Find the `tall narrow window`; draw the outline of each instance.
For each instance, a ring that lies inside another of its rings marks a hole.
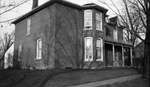
[[[127,38],[128,34],[126,29],[123,29],[123,41],[126,42],[127,42],[128,36]]]
[[[87,30],[91,30],[92,28],[92,10],[84,10],[84,29]]]
[[[98,30],[102,31],[102,13],[96,13],[96,30]]]
[[[25,34],[29,35],[30,34],[31,26],[31,18],[28,18],[27,21],[27,33]]]
[[[106,33],[106,37],[109,36],[107,37],[111,37],[111,32],[110,28],[106,27],[105,26]]]
[[[97,61],[103,61],[103,40],[104,39],[100,38],[96,41],[96,49]]]
[[[22,49],[22,44],[20,42],[18,49],[18,56],[20,60]]]
[[[36,52],[37,50],[36,59],[42,59],[42,39],[41,38],[37,40],[37,45]]]
[[[85,56],[85,61],[93,61],[93,37],[85,37],[84,39],[84,43],[85,47],[84,45],[84,53],[85,51],[84,56],[85,54],[84,58]]]
[[[114,40],[117,41],[118,41],[118,33],[117,29],[114,29]]]

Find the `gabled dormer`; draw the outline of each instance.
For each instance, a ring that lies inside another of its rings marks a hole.
[[[116,15],[115,17],[109,18],[109,20],[105,26],[105,39],[109,41],[116,42],[124,43],[123,42],[123,30],[124,26],[123,28],[122,26],[118,24],[118,18]]]

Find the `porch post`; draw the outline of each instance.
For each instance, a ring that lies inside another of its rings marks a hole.
[[[113,48],[112,46],[113,50],[113,65],[114,67],[115,55],[115,51],[114,44],[112,44]]]
[[[131,62],[131,66],[133,66],[133,60],[132,51],[132,47],[130,47],[130,56]]]
[[[123,67],[125,66],[124,57],[124,49],[122,45],[122,59],[123,65],[122,63]]]

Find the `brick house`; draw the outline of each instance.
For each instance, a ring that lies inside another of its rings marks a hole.
[[[126,66],[132,66],[132,45],[124,42],[123,37],[123,28],[117,24],[117,18],[111,18],[109,23],[105,21],[107,9],[93,3],[88,4],[81,6],[66,1],[58,0],[49,1],[41,6],[37,7],[31,11],[13,22],[16,26],[15,33],[14,57],[14,64],[19,63],[22,68],[50,69],[55,68],[99,68],[109,66],[119,67]]]

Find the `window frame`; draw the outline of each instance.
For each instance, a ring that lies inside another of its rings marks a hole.
[[[19,59],[21,56],[22,51],[23,47],[22,49],[22,43],[20,43],[18,47],[18,53]]]
[[[38,60],[42,59],[42,39],[40,37],[38,40],[37,38],[36,45],[36,59]]]
[[[118,30],[116,29],[114,29],[113,32],[114,41],[118,41]]]
[[[27,28],[26,35],[30,35],[31,31],[31,18],[27,18]]]
[[[96,54],[99,54],[97,53],[99,48],[100,50],[100,57],[99,57],[96,55],[96,61],[103,61],[103,50],[104,52],[103,47],[103,39],[102,38],[98,38],[96,41]],[[101,42],[98,42],[99,41]]]
[[[97,12],[95,15],[95,18],[96,22],[95,20],[96,24],[96,30],[101,31],[103,31],[102,27],[103,29],[103,22],[102,24],[103,20],[103,14],[101,12]]]
[[[93,26],[93,10],[89,9],[85,9],[87,10],[84,10],[84,30],[92,30]],[[89,24],[90,25],[87,24],[88,22]]]
[[[85,62],[89,62],[93,61],[93,37],[84,37],[84,60]],[[91,55],[88,55],[92,57],[90,58],[88,57],[87,59],[87,54],[89,54],[86,49],[87,48],[87,44],[89,38],[91,40],[90,44],[91,42]]]

